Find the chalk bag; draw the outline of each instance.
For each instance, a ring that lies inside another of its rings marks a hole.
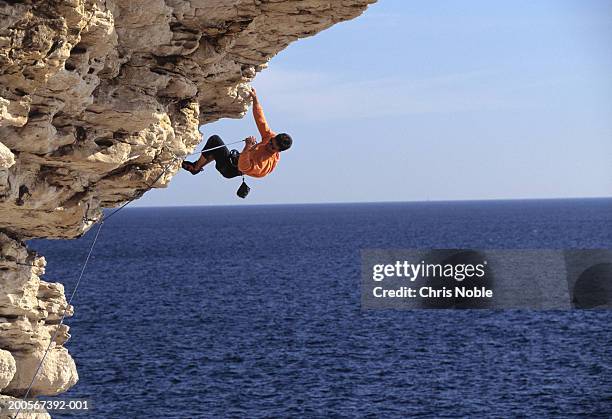
[[[247,197],[250,191],[250,187],[245,183],[244,176],[242,178],[242,182],[238,190],[237,191],[237,196],[244,199],[245,198]]]

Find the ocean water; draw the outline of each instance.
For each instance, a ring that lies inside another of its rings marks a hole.
[[[78,385],[60,397],[86,397],[92,402],[91,418],[352,417],[612,417],[612,315],[610,311],[522,311],[476,310],[361,311],[360,306],[360,248],[612,248],[612,199],[564,200],[161,208],[127,208],[106,222],[74,302],[76,315],[67,321],[73,337],[67,345],[76,362],[80,377]],[[94,235],[94,229],[81,239],[70,241],[30,241],[31,247],[48,257],[46,280],[63,282],[70,293]]]

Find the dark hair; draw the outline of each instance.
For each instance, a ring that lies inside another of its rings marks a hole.
[[[275,136],[275,138],[276,144],[280,151],[282,151],[286,150],[290,148],[292,144],[292,139],[290,135],[285,133],[280,133]]]

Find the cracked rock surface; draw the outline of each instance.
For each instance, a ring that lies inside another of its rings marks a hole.
[[[27,249],[23,241],[32,238],[73,238],[81,235],[102,217],[101,208],[118,206],[154,187],[165,187],[180,167],[181,158],[194,150],[201,139],[197,127],[224,117],[237,118],[244,115],[248,107],[247,85],[274,55],[299,38],[311,36],[339,22],[359,16],[373,0],[94,0],[0,1],[0,248],[0,393],[15,397],[22,396],[65,308],[70,316],[73,307],[67,307],[62,285],[41,280],[45,264],[44,258]],[[74,362],[62,344],[69,338],[68,326],[62,325],[31,391],[35,395],[53,395],[69,389],[78,379]],[[8,396],[0,396],[1,406]]]

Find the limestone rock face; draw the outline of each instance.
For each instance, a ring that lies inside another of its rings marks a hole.
[[[75,364],[63,345],[69,337],[67,326],[61,325],[55,339],[51,341],[64,310],[71,315],[61,284],[42,281],[45,259],[28,250],[23,241],[30,238],[73,238],[81,235],[102,217],[101,208],[120,205],[154,187],[165,187],[179,168],[182,157],[193,151],[200,141],[198,126],[224,117],[239,118],[248,110],[248,84],[274,55],[299,38],[310,36],[336,23],[359,16],[373,0],[61,0],[13,2],[0,0],[0,392],[15,397],[23,396],[47,346],[51,348],[32,388],[31,395],[52,395],[66,390],[78,380]],[[0,408],[11,398],[0,396]]]
[[[76,237],[101,216],[100,208],[115,206],[153,187],[164,187],[179,168],[179,159],[193,150],[200,140],[198,126],[225,117],[241,117],[248,107],[247,85],[272,57],[294,40],[314,34],[336,23],[358,16],[372,0],[73,0],[0,3],[0,143],[0,170],[4,171],[6,180],[0,183],[0,227],[23,237]],[[168,171],[152,185],[168,164]]]
[[[15,374],[16,370],[16,366],[15,361],[13,357],[10,352],[4,350],[0,350],[0,390],[4,389],[12,380]]]
[[[0,285],[0,349],[0,388],[0,392],[14,396],[23,396],[32,380],[33,374],[45,351],[50,344],[50,349],[30,391],[30,395],[53,395],[66,390],[77,382],[78,376],[74,362],[63,345],[69,338],[69,327],[64,324],[59,325],[59,320],[65,311],[67,316],[73,315],[73,308],[67,304],[62,284],[56,283],[48,283],[39,279],[44,273],[45,259],[26,249],[23,243],[0,232],[0,247],[2,251],[2,260],[0,260],[0,274],[2,278]]]

